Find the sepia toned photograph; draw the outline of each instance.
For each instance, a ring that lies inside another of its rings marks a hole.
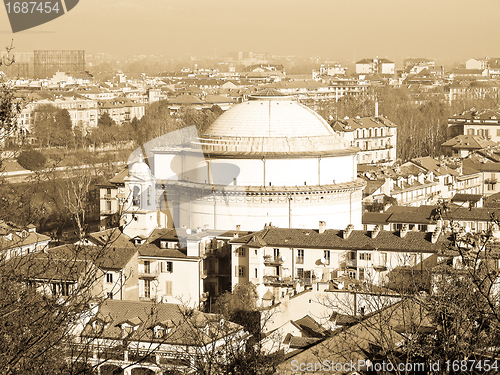
[[[500,182],[500,1],[496,0],[275,0],[246,2],[225,0],[80,0],[22,1],[3,0],[0,18],[0,375],[291,375],[295,374],[390,375],[466,374],[491,375],[500,373]]]

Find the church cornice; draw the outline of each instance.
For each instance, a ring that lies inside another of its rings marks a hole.
[[[205,184],[183,181],[170,181],[166,182],[162,181],[157,181],[157,191],[174,189],[175,190],[183,188],[188,193],[208,195],[206,194],[225,195],[241,195],[250,196],[254,195],[277,196],[295,196],[308,195],[335,194],[361,190],[367,185],[366,181],[358,177],[355,181],[337,184],[321,185],[287,186],[251,186],[215,185]]]

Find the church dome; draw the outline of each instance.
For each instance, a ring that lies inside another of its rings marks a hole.
[[[272,152],[281,153],[323,152],[344,149],[350,146],[332,130],[331,126],[317,113],[309,108],[274,90],[267,90],[250,97],[248,102],[239,104],[228,110],[212,123],[201,140],[205,151],[222,151],[262,153]]]
[[[142,155],[139,155],[139,160],[131,165],[130,164],[129,171],[129,176],[133,176],[141,178],[145,180],[151,178],[151,172],[149,166],[145,163],[143,158]]]

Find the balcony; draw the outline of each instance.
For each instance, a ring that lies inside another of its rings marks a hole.
[[[279,265],[283,264],[284,260],[285,259],[281,256],[278,256],[264,255],[264,264],[267,265]]]
[[[377,271],[383,271],[387,269],[387,254],[385,253],[379,253],[375,252],[373,255],[373,268]]]
[[[293,284],[291,277],[283,277],[272,275],[264,275],[263,280],[264,284],[268,284],[291,285]]]
[[[357,256],[356,252],[353,252],[349,251],[342,254],[341,254],[339,259],[340,267],[344,269],[351,268],[356,268],[357,266]]]
[[[156,269],[152,270],[146,270],[148,269],[141,271],[139,271],[138,277],[142,279],[154,279],[158,277],[158,272]]]

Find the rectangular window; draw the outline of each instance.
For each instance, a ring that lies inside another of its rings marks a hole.
[[[173,295],[172,290],[172,281],[166,281],[165,288],[165,294],[170,296]]]
[[[275,256],[273,257],[278,258],[280,254],[280,252],[279,248],[275,248],[273,249],[274,255]]]
[[[303,264],[304,262],[304,251],[303,249],[299,249],[298,251],[297,249],[297,264]]]
[[[258,270],[259,269],[255,268],[255,278],[258,278]]]
[[[106,209],[109,213],[111,210],[111,201],[106,201]]]
[[[109,299],[113,299],[113,293],[112,292],[108,292],[107,294],[107,298]]]
[[[297,277],[301,279],[304,277],[304,269],[302,268],[297,268]]]
[[[245,267],[243,266],[238,266],[238,276],[241,277],[245,277]]]
[[[367,261],[371,261],[371,254],[370,253],[366,253],[365,256],[365,257]]]
[[[324,250],[324,257],[326,261],[325,264],[329,265],[330,263],[330,251],[328,250]]]
[[[166,264],[166,272],[168,272],[172,273],[173,271],[173,262],[169,261],[167,261]]]
[[[146,298],[150,298],[151,294],[150,284],[150,280],[146,280],[148,279],[144,280],[144,297]]]
[[[113,274],[111,273],[106,273],[106,282],[109,283],[113,283]]]
[[[361,260],[365,260],[365,253],[360,253],[359,256],[360,261]]]
[[[364,280],[365,276],[364,268],[359,268],[359,280],[362,281]]]
[[[150,272],[150,261],[144,261],[144,273],[149,274]]]
[[[246,252],[244,247],[241,247],[237,249],[237,256],[240,257],[244,257],[246,256]]]

